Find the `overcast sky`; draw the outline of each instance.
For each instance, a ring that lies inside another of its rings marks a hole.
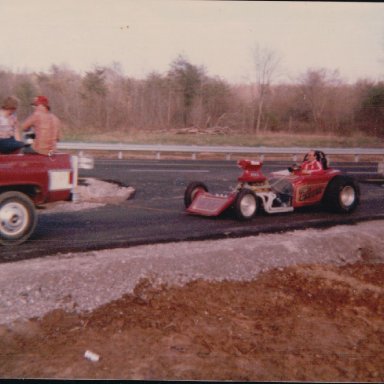
[[[338,70],[343,80],[353,82],[361,78],[384,80],[384,3],[344,2],[287,2],[167,0],[148,1],[144,0],[0,0],[0,42],[1,52],[0,67],[14,71],[48,71],[52,64],[65,65],[71,69],[81,73],[99,66],[110,66],[115,62],[121,64],[124,75],[143,79],[149,72],[165,73],[174,59],[180,54],[184,55],[193,65],[204,66],[209,76],[218,76],[231,82],[245,82],[252,79],[253,68],[252,53],[256,45],[269,49],[281,57],[281,80],[294,80],[309,69],[325,68],[331,70]]]

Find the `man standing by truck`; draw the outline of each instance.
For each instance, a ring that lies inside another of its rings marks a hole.
[[[43,154],[49,154],[56,150],[57,141],[60,139],[60,121],[56,115],[51,112],[48,98],[44,96],[38,96],[33,99],[32,106],[34,107],[34,111],[21,125],[21,130],[26,131],[32,128],[35,134],[35,139],[33,145],[33,149],[37,152]]]

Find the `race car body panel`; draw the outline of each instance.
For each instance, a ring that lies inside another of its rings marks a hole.
[[[236,197],[236,193],[232,193],[228,195],[216,195],[206,192],[199,192],[196,196],[189,207],[187,208],[187,212],[190,213],[205,216],[217,216],[224,212],[228,207],[232,205]]]
[[[316,175],[311,175],[301,176],[295,181],[294,186],[294,193],[293,206],[298,207],[315,204],[321,201],[324,195],[324,193],[329,182],[333,177],[341,173],[340,171],[329,169],[320,174]]]
[[[304,206],[316,204],[322,201],[326,188],[330,180],[336,176],[341,174],[340,170],[328,169],[314,174],[305,174],[305,175],[297,173],[293,175],[282,172],[274,172],[269,180],[273,190],[284,193],[283,189],[285,188],[285,193],[289,193],[292,197],[292,206],[296,208]],[[282,189],[281,185],[286,185]]]

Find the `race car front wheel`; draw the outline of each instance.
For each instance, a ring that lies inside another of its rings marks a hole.
[[[203,192],[208,192],[208,189],[204,183],[196,181],[192,181],[187,187],[184,194],[184,203],[186,208],[188,208],[191,204],[194,199],[197,195],[198,193]]]
[[[253,218],[256,213],[257,209],[257,198],[255,194],[250,190],[246,189],[241,189],[238,194],[235,201],[234,207],[237,218],[241,220],[249,220]]]
[[[0,244],[7,245],[17,245],[27,240],[34,230],[37,223],[37,217],[34,205],[28,196],[22,193],[15,191],[11,191],[0,194]]]
[[[359,203],[360,199],[360,190],[357,182],[353,178],[346,176],[335,176],[329,183],[324,196],[324,201],[328,208],[333,211],[340,213],[349,213],[355,210]]]

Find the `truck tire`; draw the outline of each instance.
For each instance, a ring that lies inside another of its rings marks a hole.
[[[235,212],[238,219],[243,220],[248,220],[252,219],[255,215],[258,207],[258,203],[256,195],[250,190],[246,189],[241,189],[238,194],[235,201],[234,206]]]
[[[21,192],[14,191],[11,191],[0,194],[0,244],[5,245],[17,245],[27,240],[33,232],[37,223],[37,214],[33,203],[29,197]]]
[[[184,194],[184,204],[187,209],[191,204],[195,197],[198,192],[208,192],[208,188],[207,187],[204,183],[196,181],[192,181],[187,187]]]
[[[360,199],[360,190],[357,182],[352,178],[347,176],[339,175],[333,178],[329,183],[325,192],[324,197],[324,202],[327,208],[332,211],[339,213],[349,213],[355,210],[359,203]]]

